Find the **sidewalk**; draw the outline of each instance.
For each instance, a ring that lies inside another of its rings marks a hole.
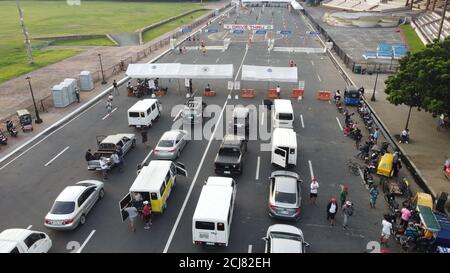
[[[44,122],[40,124],[33,123],[34,131],[27,133],[23,133],[20,129],[18,137],[11,137],[4,129],[5,125],[3,120],[15,113],[16,110],[23,108],[31,109],[32,101],[26,77],[30,76],[37,107],[40,108],[40,99],[50,95],[50,87],[67,78],[78,78],[79,71],[88,70],[92,72],[99,70],[98,52],[102,54],[103,67],[109,67],[117,63],[119,59],[124,59],[139,52],[148,47],[152,43],[173,35],[177,30],[175,30],[160,37],[141,46],[117,47],[91,47],[78,55],[40,69],[34,71],[30,73],[8,81],[1,84],[0,89],[1,100],[0,101],[0,127],[8,138],[8,145],[0,147],[0,158],[6,155],[56,122],[111,86],[114,79],[118,81],[126,76],[125,72],[121,72],[112,77],[108,78],[106,85],[102,85],[100,81],[96,81],[94,90],[85,92],[80,92],[80,97],[81,103],[74,103],[64,108],[47,108],[45,112],[40,111],[39,115]],[[170,45],[166,45],[157,49],[138,61],[140,63],[148,62],[169,49]],[[230,1],[219,1],[221,2],[209,3],[207,7],[213,10],[227,5]],[[205,24],[201,24],[192,31],[194,32],[201,28]],[[188,36],[189,32],[186,35],[180,36],[178,40]],[[125,97],[126,93],[122,90],[120,95]],[[19,124],[14,120],[15,125],[19,130]],[[34,117],[34,109],[30,112]],[[200,20],[205,17],[199,17]]]

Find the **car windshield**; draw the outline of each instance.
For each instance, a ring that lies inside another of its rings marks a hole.
[[[51,214],[58,214],[62,215],[65,214],[69,214],[73,212],[75,208],[75,202],[68,202],[56,201],[51,211]]]
[[[174,145],[174,141],[172,140],[161,140],[158,144],[157,146],[160,147],[173,147]]]
[[[289,193],[277,191],[275,193],[275,201],[278,202],[282,203],[295,204],[296,202],[296,194],[292,193]]]
[[[281,239],[286,239],[293,240],[301,242],[302,240],[302,238],[300,236],[293,234],[281,232],[272,232],[271,235],[272,238]]]
[[[226,156],[231,156],[236,157],[240,156],[240,151],[236,148],[230,148],[224,147],[219,150],[219,155]]]

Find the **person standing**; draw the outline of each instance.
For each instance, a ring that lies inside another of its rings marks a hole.
[[[335,216],[338,210],[338,206],[337,203],[336,198],[331,198],[327,206],[327,220],[330,221],[331,225],[334,226],[335,218]]]
[[[103,180],[107,180],[108,179],[107,174],[108,169],[108,165],[107,161],[105,157],[101,157],[99,161],[100,166],[102,173]]]
[[[370,200],[370,204],[371,208],[375,208],[376,203],[378,195],[379,195],[379,192],[377,188],[377,185],[372,185],[371,189],[369,190]]]
[[[401,210],[401,219],[400,224],[405,230],[411,217],[411,212],[409,208],[407,207],[403,207]]]
[[[384,215],[384,219],[382,221],[382,230],[380,240],[380,244],[385,246],[388,247],[388,241],[392,232],[392,223],[388,221],[388,215]]]
[[[119,172],[122,172],[122,168],[120,159],[117,153],[113,153],[111,156],[111,159],[114,164],[114,165],[118,166],[119,170]]]
[[[85,154],[85,160],[88,162],[95,159],[93,153],[92,155],[91,149],[88,149]]]
[[[348,193],[348,186],[344,185],[340,185],[340,197],[341,207],[343,207],[343,206],[346,201],[346,200]]]
[[[106,103],[106,108],[108,113],[111,113],[112,111],[112,105],[111,101],[108,100]]]
[[[316,178],[314,177],[310,185],[310,204],[315,204],[317,197],[318,193],[319,183],[318,183]]]
[[[147,134],[147,130],[145,129],[144,128],[141,132],[142,139],[142,143],[145,144],[143,145],[147,147],[147,139],[148,141]]]
[[[349,218],[353,215],[353,205],[350,201],[346,201],[342,207],[342,212],[344,217],[343,228],[347,230]]]
[[[130,229],[134,232],[136,231],[135,225],[135,221],[138,215],[138,211],[135,207],[130,205],[130,206],[124,209],[128,214],[129,221],[129,225]]]
[[[189,79],[189,90],[191,97],[193,93],[193,88],[192,79]]]
[[[114,98],[112,94],[113,93],[109,93],[109,95],[107,99],[107,101],[112,103],[113,102],[113,98]]]
[[[119,158],[120,162],[119,165],[121,171],[123,168],[124,163],[123,152],[120,146],[118,145],[116,145],[116,147],[115,151],[117,154]]]
[[[374,143],[377,144],[377,141],[379,137],[380,131],[379,133],[379,128],[376,128],[374,134],[373,132],[372,138]]]
[[[276,89],[277,97],[280,98],[281,93],[281,89],[279,85],[277,85]]]
[[[151,218],[150,220],[151,210],[151,206],[148,201],[144,201],[143,204],[144,206],[142,210],[142,211],[143,216],[146,226],[143,228],[147,230],[151,227],[148,225],[152,225]]]
[[[75,87],[75,93],[77,101],[77,103],[80,103],[80,93],[78,87]]]
[[[117,82],[116,81],[115,79],[113,82],[113,88],[115,92],[116,95],[120,95]]]

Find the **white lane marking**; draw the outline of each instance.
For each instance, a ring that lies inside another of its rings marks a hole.
[[[248,248],[248,253],[252,253],[252,245],[249,245]]]
[[[141,164],[141,166],[146,162],[153,152],[153,148],[149,153],[144,159]]]
[[[25,229],[30,230],[31,229],[33,225],[30,225]]]
[[[194,65],[197,61],[198,59],[198,57],[193,61]]]
[[[81,253],[84,248],[93,235],[96,231],[97,230],[93,230],[89,235],[86,240],[85,240],[81,246],[77,251],[76,253]]]
[[[343,128],[338,117],[336,117],[336,119],[341,131],[343,131]]]
[[[262,112],[261,121],[261,125],[265,124],[264,123],[264,114],[266,113]]]
[[[197,93],[198,89],[195,89],[195,90],[192,95],[193,96]]]
[[[174,121],[178,119],[183,110],[182,108],[178,113],[173,120]]]
[[[259,176],[260,164],[260,156],[258,156],[257,160],[256,175],[256,180],[259,180]]]
[[[68,146],[65,148],[59,153],[44,165],[46,167],[49,165],[55,160],[63,153],[68,149],[69,149],[70,146]]]
[[[216,60],[216,63],[218,63],[220,59],[220,58],[219,56]]]
[[[316,74],[319,81],[321,82],[322,81],[318,73]]]
[[[310,171],[311,179],[311,181],[314,177],[314,174],[312,166],[312,162],[309,160],[308,161]]]
[[[174,61],[175,64],[178,60],[178,56]]]
[[[185,209],[188,202],[193,189],[196,182],[205,159],[215,135],[219,126],[216,126],[210,139],[204,153],[198,166],[197,170],[190,187],[188,192],[186,196],[180,211],[178,215],[167,242],[166,243],[163,253],[167,253],[171,243],[174,235],[178,226]],[[218,120],[218,124],[220,124],[224,111],[228,102],[228,100],[226,100],[219,117]]]
[[[46,139],[69,124],[76,119],[82,115],[102,101],[103,100],[99,100],[99,101],[88,108],[79,114],[62,126],[55,130],[51,133],[30,147],[7,163],[0,168],[1,171],[3,169],[13,162],[38,145]]]
[[[300,116],[301,120],[302,128],[305,128],[304,123],[303,115],[301,114]]]
[[[328,103],[331,105],[331,101],[329,99]]]
[[[112,113],[118,109],[118,107],[115,107],[112,111],[102,118],[102,120],[104,120],[109,117]]]
[[[314,63],[312,59],[311,62],[312,66],[314,66]]]

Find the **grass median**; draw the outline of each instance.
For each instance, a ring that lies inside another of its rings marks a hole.
[[[425,48],[425,46],[422,42],[413,28],[409,24],[405,24],[400,26],[403,32],[405,38],[408,45],[409,50],[411,53],[415,53]]]

